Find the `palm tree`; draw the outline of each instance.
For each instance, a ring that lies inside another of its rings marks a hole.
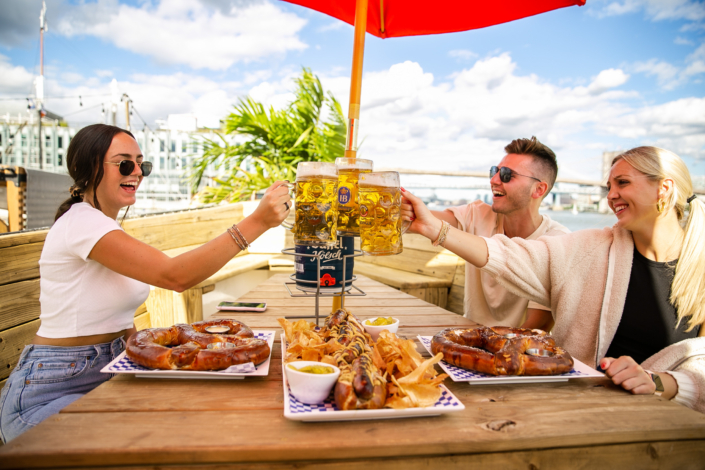
[[[225,133],[246,136],[246,142],[231,145],[218,133],[219,140],[204,140],[204,154],[194,161],[191,183],[195,193],[208,166],[214,164],[219,176],[215,178],[217,186],[204,188],[196,195],[204,204],[226,200],[233,202],[248,199],[278,180],[294,180],[296,165],[302,161],[332,161],[344,155],[346,131],[346,125],[340,104],[330,92],[325,93],[319,79],[309,69],[304,68],[301,76],[296,79],[295,100],[282,110],[276,110],[271,106],[268,112],[263,105],[249,97],[241,99],[225,122]],[[324,120],[324,109],[328,109],[328,117]]]

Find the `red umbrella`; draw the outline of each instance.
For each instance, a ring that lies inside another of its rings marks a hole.
[[[300,5],[331,16],[355,26],[353,58],[351,84],[348,133],[345,156],[355,158],[356,154],[364,44],[364,32],[383,38],[448,33],[476,29],[507,22],[561,8],[575,5],[582,6],[587,0],[513,0],[491,1],[469,0],[438,0],[434,2],[427,0],[283,0],[291,3]]]

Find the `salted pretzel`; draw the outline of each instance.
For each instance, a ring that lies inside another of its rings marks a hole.
[[[573,360],[569,353],[556,345],[554,339],[541,330],[503,327],[479,327],[469,329],[447,328],[436,334],[432,339],[431,348],[433,354],[442,353],[446,362],[459,367],[492,375],[557,375],[572,371]]]
[[[243,323],[235,320],[223,319],[186,324],[178,324],[168,328],[154,328],[142,330],[131,336],[127,343],[126,354],[133,362],[152,369],[172,370],[176,369],[201,371],[226,369],[230,366],[250,362],[257,364],[269,358],[270,348],[267,342],[254,337],[252,330]],[[214,330],[210,327],[228,328],[222,333],[210,333],[205,329]]]

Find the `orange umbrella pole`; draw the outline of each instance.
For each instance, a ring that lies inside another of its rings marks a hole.
[[[346,144],[345,157],[352,158],[356,158],[358,129],[359,125],[362,74],[367,17],[368,0],[357,0],[356,4],[355,23],[354,41],[350,95]]]

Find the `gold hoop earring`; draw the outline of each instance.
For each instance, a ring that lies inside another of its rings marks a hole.
[[[662,213],[665,207],[665,203],[666,204],[664,199],[659,199],[656,205],[657,211],[660,213]]]

